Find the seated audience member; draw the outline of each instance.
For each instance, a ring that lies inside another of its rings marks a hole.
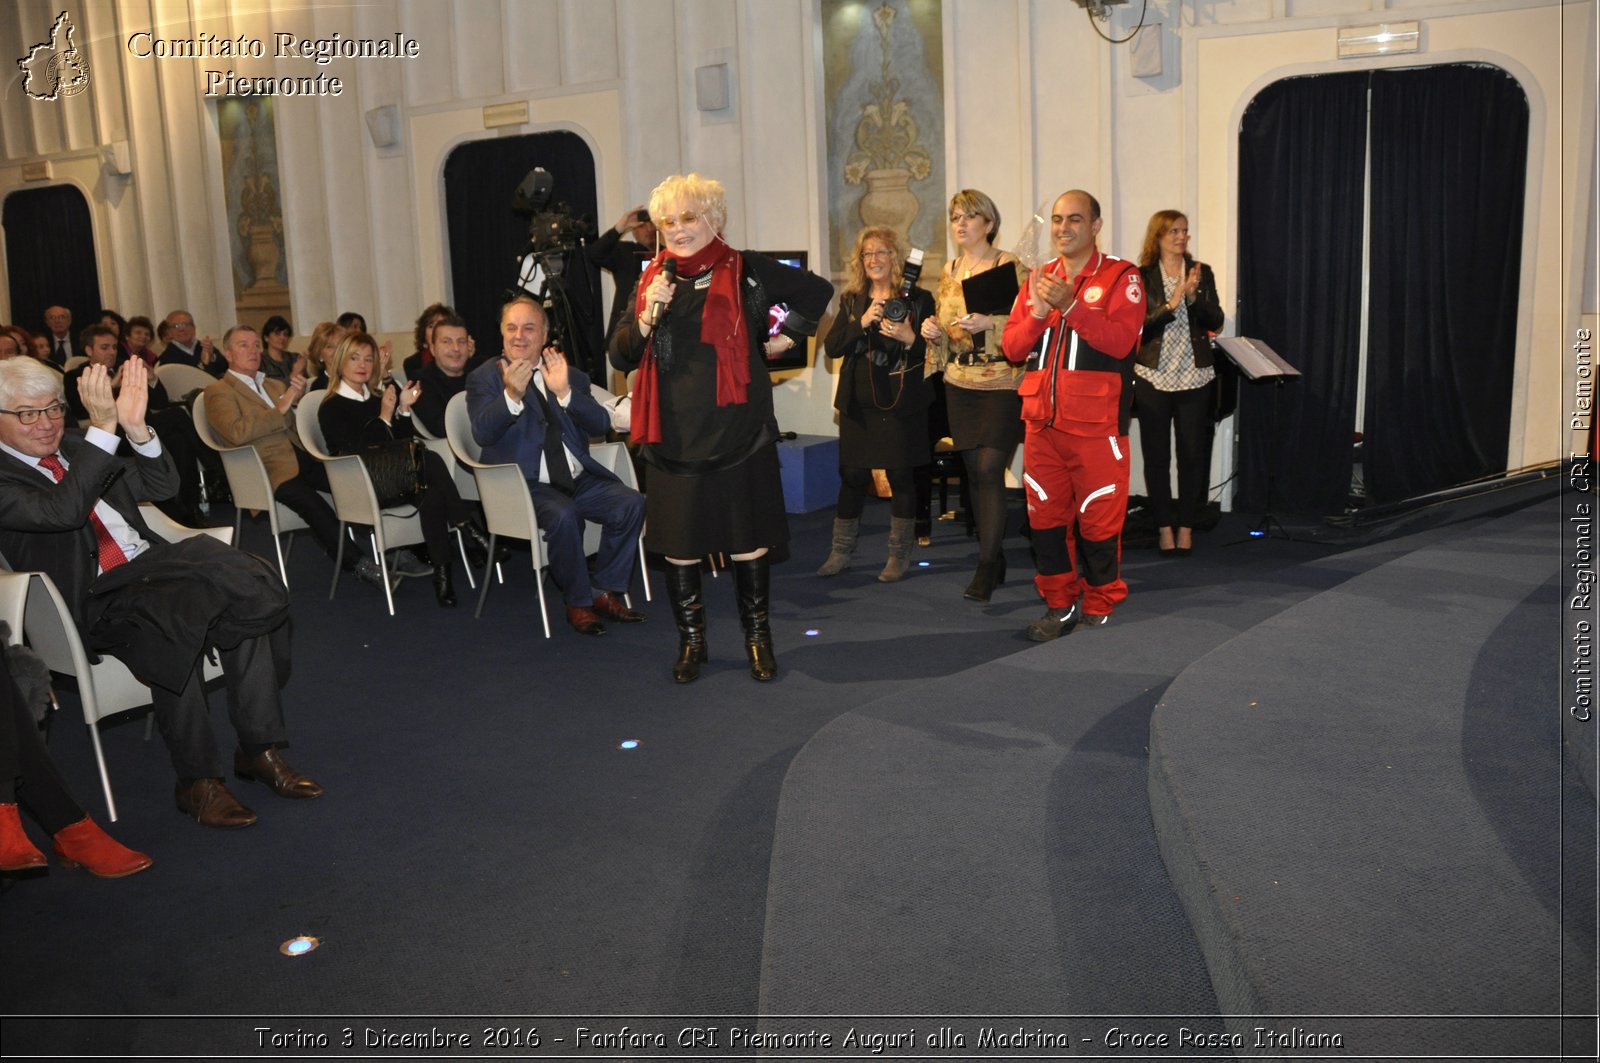
[[[156,503],[166,514],[181,524],[197,527],[205,522],[198,508],[202,495],[201,465],[207,466],[215,482],[224,476],[219,458],[205,446],[199,438],[188,410],[172,403],[164,387],[154,373],[147,373],[148,391],[147,421],[161,436],[178,470],[180,486],[176,497]],[[114,396],[120,391],[123,365],[133,359],[120,349],[111,327],[96,325],[83,330],[78,340],[89,361],[67,372],[64,384],[66,397],[74,417],[81,422],[90,416],[79,394],[78,381],[90,365],[101,365],[108,371]]]
[[[295,373],[297,360],[302,356],[289,350],[288,346],[293,334],[292,326],[287,319],[279,315],[272,315],[264,324],[261,335],[265,346],[262,359],[261,368],[268,378],[288,382]],[[302,364],[300,371],[305,372]]]
[[[501,321],[504,356],[479,368],[468,377],[467,390],[473,435],[486,463],[517,463],[527,481],[537,520],[545,536],[551,573],[564,595],[569,625],[582,635],[604,635],[602,618],[621,623],[642,622],[645,616],[627,607],[622,596],[631,583],[644,516],[643,497],[589,455],[589,437],[605,435],[610,425],[607,413],[593,400],[587,375],[570,367],[562,352],[546,345],[547,325],[544,309],[532,298],[521,294],[503,307]],[[586,520],[602,525],[602,539],[592,577],[584,556],[583,535]]]
[[[274,498],[305,520],[315,538],[331,558],[339,553],[340,522],[320,493],[330,490],[325,472],[320,463],[301,449],[294,427],[293,408],[305,391],[305,377],[299,374],[286,383],[266,378],[259,368],[262,346],[258,334],[250,326],[236,325],[225,334],[223,355],[229,368],[224,376],[205,390],[205,417],[220,440],[228,446],[252,445],[259,453],[274,491]],[[382,586],[381,570],[374,560],[358,557],[359,552],[348,548],[343,555],[343,570],[356,573],[364,581]]]
[[[123,355],[115,333],[111,328],[101,325],[91,325],[80,333],[78,344],[87,361],[66,372],[64,382],[66,397],[72,416],[81,422],[89,416],[79,394],[78,383],[85,370],[94,365],[103,366],[108,373],[114,393],[120,385],[118,374]]]
[[[48,336],[37,335],[21,330],[19,326],[12,326],[27,337],[27,350],[35,359],[59,372],[63,372],[62,367],[51,360],[51,349]]]
[[[71,329],[72,323],[72,315],[70,310],[61,306],[50,306],[44,314],[45,331],[42,335],[44,351],[43,360],[63,369],[68,359],[83,353],[74,346]]]
[[[158,542],[140,514],[139,501],[168,499],[179,484],[172,458],[146,422],[148,368],[137,359],[126,362],[121,391],[115,397],[105,366],[91,365],[78,384],[91,424],[86,431],[65,427],[62,379],[21,358],[0,364],[0,476],[0,550],[16,568],[46,571],[60,589],[89,651],[114,655],[152,689],[154,713],[177,772],[176,805],[206,826],[238,829],[258,818],[228,791],[210,720],[202,672],[205,652],[215,646],[227,678],[229,715],[240,740],[232,761],[235,774],[264,783],[284,798],[315,798],[323,792],[315,782],[288,766],[281,751],[287,739],[279,693],[288,673],[288,596],[276,573],[261,560],[204,535],[172,543]],[[135,452],[130,463],[114,457],[119,429]]]
[[[445,409],[452,398],[465,390],[467,376],[487,361],[487,356],[480,358],[473,354],[474,346],[463,319],[453,313],[441,319],[433,326],[431,348],[434,358],[411,379],[422,383],[421,393],[412,409],[413,416],[436,438],[445,438]]]
[[[26,871],[46,867],[46,855],[34,846],[21,823],[20,807],[24,807],[53,840],[53,851],[64,868],[82,868],[101,878],[126,877],[152,865],[149,855],[126,848],[107,835],[73,799],[42,740],[32,712],[13,678],[6,654],[0,653],[0,872]]]
[[[130,353],[146,362],[147,366],[154,367],[158,359],[158,355],[152,345],[154,341],[155,328],[148,317],[136,316],[128,320],[126,335],[126,346]]]
[[[402,368],[408,380],[416,378],[423,367],[432,362],[431,337],[433,328],[437,322],[447,316],[455,316],[455,310],[446,304],[436,303],[424,309],[417,319],[414,329],[414,352],[406,358],[402,364]]]
[[[26,339],[20,336],[9,326],[0,326],[0,361],[21,356],[27,350],[28,344]]]
[[[340,314],[337,320],[338,326],[347,333],[359,332],[364,333],[369,332],[364,316],[358,313],[348,311]]]
[[[118,338],[119,347],[122,353],[119,362],[130,353],[127,341],[127,322],[119,313],[111,309],[102,309],[97,316],[97,323],[113,330]],[[88,354],[86,349],[80,353]],[[83,337],[80,331],[80,343]]]
[[[357,454],[369,445],[413,437],[412,411],[423,386],[414,380],[403,389],[391,382],[374,392],[369,384],[378,369],[377,345],[371,336],[360,333],[347,336],[337,346],[330,365],[330,377],[338,381],[323,400],[317,416],[327,447],[333,454]],[[447,464],[431,449],[423,453],[426,487],[416,502],[425,541],[432,563],[436,598],[441,607],[455,606],[449,529],[458,529],[476,548],[473,565],[487,564],[488,536],[474,523],[472,510],[460,497]]]
[[[339,340],[345,335],[343,328],[334,322],[323,322],[315,327],[307,343],[305,373],[310,379],[307,391],[326,390],[329,381],[327,365]]]
[[[174,310],[164,319],[168,329],[169,342],[158,359],[158,364],[182,364],[198,367],[219,378],[227,371],[227,364],[224,358],[215,351],[211,336],[206,336],[197,343],[194,319],[186,310]]]

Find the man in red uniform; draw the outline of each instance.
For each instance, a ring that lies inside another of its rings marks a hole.
[[[1129,476],[1128,426],[1131,403],[1131,369],[1145,315],[1141,276],[1135,264],[1099,252],[1095,241],[1102,224],[1099,204],[1089,193],[1075,189],[1060,196],[1052,207],[1051,234],[1058,257],[1034,270],[1018,296],[1003,334],[1003,349],[1010,362],[1028,362],[1020,388],[1025,426],[1024,479],[1038,569],[1034,583],[1048,606],[1045,615],[1028,626],[1027,636],[1045,642],[1071,632],[1076,625],[1102,626],[1128,590],[1119,573],[1120,537],[1126,511]]]

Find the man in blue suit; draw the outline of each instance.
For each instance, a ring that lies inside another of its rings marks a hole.
[[[643,498],[590,456],[588,438],[609,431],[609,414],[592,398],[588,376],[570,366],[560,350],[546,346],[547,322],[543,307],[529,296],[519,295],[502,308],[503,357],[476,369],[466,381],[473,435],[487,463],[517,463],[526,477],[538,521],[545,538],[551,573],[564,595],[569,625],[581,634],[598,635],[605,633],[603,620],[634,624],[646,618],[626,606],[621,595],[630,586],[644,515]],[[592,580],[583,551],[584,521],[598,523],[604,529]]]

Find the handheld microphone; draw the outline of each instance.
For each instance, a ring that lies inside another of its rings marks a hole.
[[[660,302],[653,302],[646,311],[646,323],[653,329],[657,326],[666,309],[667,304]],[[677,273],[677,260],[668,256],[662,264],[660,273],[670,281],[675,281]]]

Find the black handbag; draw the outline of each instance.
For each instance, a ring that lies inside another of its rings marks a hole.
[[[371,479],[379,507],[385,509],[400,506],[416,504],[427,487],[424,461],[427,448],[423,440],[413,437],[391,440],[365,447],[359,453]]]

